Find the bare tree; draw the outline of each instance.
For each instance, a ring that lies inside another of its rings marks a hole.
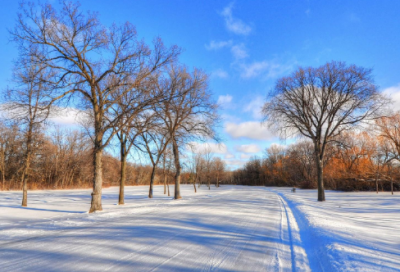
[[[167,191],[166,191],[168,187],[168,196],[170,196],[169,183],[169,176],[172,166],[172,151],[170,148],[166,148],[164,152],[162,157],[163,161],[163,169],[164,187],[164,193],[165,195]]]
[[[186,68],[180,67],[171,67],[167,75],[159,80],[158,84],[158,88],[164,90],[166,97],[154,111],[164,123],[170,137],[174,157],[175,171],[175,187],[174,198],[177,199],[181,198],[180,189],[181,161],[180,163],[180,146],[184,146],[192,138],[215,137],[214,127],[218,119],[217,110],[217,105],[212,101],[210,92],[208,89],[208,76],[198,70],[194,70],[191,74]]]
[[[22,5],[15,28],[11,32],[12,38],[18,45],[21,56],[28,56],[35,62],[40,63],[57,75],[56,79],[49,81],[61,92],[52,99],[60,99],[67,96],[79,97],[82,101],[81,106],[91,111],[93,135],[93,162],[94,168],[92,202],[90,212],[102,210],[101,200],[102,184],[102,157],[103,151],[118,130],[112,129],[120,123],[124,115],[120,114],[116,115],[113,109],[121,96],[140,86],[143,80],[160,68],[176,58],[180,50],[175,46],[169,49],[165,48],[160,39],[155,39],[153,51],[143,41],[139,40],[134,26],[128,22],[120,26],[105,27],[99,21],[96,13],[83,14],[79,9],[79,5],[68,1],[62,1],[62,11],[58,11],[48,4],[38,6],[31,3]],[[36,53],[32,54],[30,48],[37,48]],[[135,103],[130,107],[137,107]]]
[[[154,120],[150,127],[141,133],[140,136],[142,141],[135,145],[141,150],[145,152],[148,156],[152,165],[152,170],[150,179],[149,192],[149,198],[153,198],[153,188],[156,168],[160,160],[165,152],[170,140],[170,136],[167,130],[163,127],[163,123],[157,122],[159,120]]]
[[[215,172],[216,174],[216,184],[215,184],[218,189],[219,186],[220,178],[225,172],[226,168],[226,164],[222,159],[218,157],[214,157],[213,160],[212,164]]]
[[[212,170],[213,166],[213,154],[211,149],[209,145],[208,144],[202,152],[202,156],[205,164],[206,174],[207,185],[209,190],[211,189],[210,183]]]
[[[1,188],[2,188],[3,191],[5,187],[5,183],[6,163],[6,159],[8,147],[10,140],[9,138],[10,130],[6,125],[5,123],[0,120],[0,168],[2,184]]]
[[[372,70],[353,65],[349,66],[342,62],[331,62],[317,68],[300,68],[290,76],[279,79],[276,84],[271,99],[264,104],[263,109],[266,122],[272,127],[281,132],[281,136],[285,137],[295,135],[299,135],[311,139],[314,145],[314,151],[316,159],[318,182],[318,201],[325,201],[323,174],[323,162],[327,144],[344,131],[348,130],[363,121],[376,117],[386,101],[378,91],[371,75]]]
[[[33,63],[31,58],[22,58],[16,63],[13,77],[15,85],[7,90],[6,95],[6,102],[5,107],[8,117],[19,123],[23,130],[24,134],[24,143],[23,141],[24,155],[22,168],[21,180],[23,192],[22,206],[27,207],[27,200],[28,180],[32,156],[35,150],[35,136],[49,116],[51,106],[53,102],[51,96],[52,88],[45,82],[53,77],[50,71],[40,64]],[[36,51],[30,50],[34,53]]]
[[[118,106],[115,108],[116,114],[114,115],[122,115],[120,121],[114,129],[117,130],[116,135],[120,144],[120,160],[121,164],[120,179],[119,206],[124,204],[124,190],[126,178],[126,173],[127,157],[131,149],[135,144],[140,135],[146,131],[152,120],[152,116],[146,113],[150,106],[158,102],[158,96],[153,96],[145,90],[142,91],[132,90],[121,97],[118,102]],[[130,107],[133,103],[137,105],[136,107]]]
[[[391,191],[393,195],[393,180],[392,176],[393,160],[400,162],[400,112],[396,112],[394,115],[388,116],[383,117],[376,120],[376,124],[378,131],[379,135],[382,139],[382,143],[380,145],[381,153],[383,153],[386,160],[385,160],[388,167],[390,177],[391,185]]]

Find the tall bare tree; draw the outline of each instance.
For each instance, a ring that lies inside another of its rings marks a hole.
[[[282,78],[278,80],[272,93],[270,100],[266,102],[263,108],[265,119],[270,126],[281,133],[283,137],[298,135],[311,139],[313,143],[318,176],[318,201],[325,201],[323,174],[323,163],[326,147],[336,136],[353,127],[361,122],[378,116],[386,101],[378,91],[371,76],[372,70],[353,65],[347,65],[342,62],[331,62],[317,68],[298,68],[291,76]]]
[[[70,95],[80,98],[82,102],[80,106],[91,111],[93,135],[93,160],[94,170],[92,198],[90,212],[102,210],[101,198],[102,188],[102,157],[103,151],[117,132],[114,128],[120,123],[125,114],[116,114],[112,109],[122,96],[133,89],[137,89],[148,76],[177,57],[179,50],[176,46],[169,48],[165,47],[160,39],[155,39],[153,51],[142,41],[137,38],[137,34],[134,26],[128,22],[120,26],[114,25],[107,27],[103,26],[99,21],[96,13],[84,13],[80,11],[78,4],[62,0],[61,10],[57,10],[50,4],[39,5],[22,3],[15,28],[11,32],[12,39],[17,43],[22,56],[29,56],[34,62],[41,63],[58,76],[50,82],[61,92],[53,99],[58,99]],[[33,55],[30,48],[38,48]]]
[[[114,129],[117,130],[116,135],[119,141],[120,147],[120,160],[121,164],[120,179],[119,206],[120,205],[124,204],[124,191],[126,176],[127,157],[131,149],[135,144],[140,135],[146,131],[153,119],[153,115],[147,113],[151,106],[159,102],[163,95],[158,93],[155,93],[145,87],[153,80],[151,79],[145,81],[142,85],[128,92],[124,92],[122,96],[115,94],[120,97],[115,107],[114,108],[116,117],[117,116],[121,115],[120,121]],[[137,107],[131,107],[134,103]]]
[[[13,77],[15,85],[7,90],[6,95],[6,103],[4,107],[9,117],[19,123],[23,130],[24,134],[24,139],[23,144],[24,152],[23,163],[21,171],[21,180],[23,193],[22,204],[23,208],[27,206],[27,202],[28,180],[32,156],[35,150],[35,143],[38,130],[43,126],[49,115],[51,106],[53,102],[51,97],[52,87],[45,82],[51,79],[53,75],[42,64],[32,62],[32,58],[22,58],[16,63]],[[35,50],[29,51],[35,53]]]
[[[206,137],[215,137],[214,127],[218,121],[217,108],[217,104],[212,101],[211,93],[208,88],[208,79],[207,75],[197,69],[190,73],[185,67],[172,66],[166,75],[158,81],[158,88],[164,91],[166,97],[154,111],[157,115],[164,123],[170,137],[174,157],[175,171],[175,186],[174,199],[181,199],[180,188],[181,163],[180,160],[180,147],[185,145],[190,139]]]

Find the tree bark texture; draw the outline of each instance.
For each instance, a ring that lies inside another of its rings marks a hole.
[[[152,169],[151,177],[150,181],[149,192],[149,198],[153,198],[153,189],[155,174],[156,168],[155,164]]]
[[[318,201],[325,201],[325,196],[323,178],[323,161],[317,155],[317,167],[318,185]]]
[[[102,181],[103,183],[102,176],[102,150],[99,148],[95,148],[98,146],[95,142],[94,159],[93,157],[94,168],[93,189],[93,191],[91,195],[92,196],[91,207],[89,211],[89,213],[91,213],[102,210],[102,203],[101,199],[102,195]]]
[[[31,122],[29,125],[27,136],[26,148],[25,159],[25,163],[24,168],[21,179],[22,179],[22,186],[23,194],[22,203],[22,207],[27,207],[27,192],[28,188],[27,183],[27,178],[30,165],[31,148],[32,144],[32,140],[33,126]]]
[[[180,181],[181,167],[179,157],[179,151],[177,143],[175,139],[173,139],[173,149],[175,168],[176,168],[175,181],[174,199],[178,199],[182,198],[180,192]]]
[[[118,204],[121,205],[125,204],[124,203],[124,189],[126,178],[126,156],[127,158],[126,149],[126,143],[125,141],[121,141],[121,164],[121,172],[120,183],[119,200]]]

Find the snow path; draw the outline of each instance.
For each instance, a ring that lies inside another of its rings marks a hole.
[[[208,191],[203,187],[195,195],[191,186],[183,186],[183,199],[176,201],[162,195],[163,187],[156,187],[154,200],[143,197],[147,191],[146,187],[127,187],[127,205],[119,206],[113,204],[117,199],[117,188],[104,189],[104,212],[92,214],[82,213],[89,207],[90,195],[88,190],[53,191],[36,191],[29,195],[31,202],[29,209],[19,208],[19,192],[0,192],[0,203],[2,207],[0,227],[0,271],[7,271],[194,271],[293,271],[291,261],[290,242],[287,231],[287,223],[282,227],[282,216],[286,216],[279,198],[275,193],[254,187],[225,186]],[[29,212],[28,218],[23,217]]]
[[[126,205],[117,206],[118,188],[106,188],[103,194],[103,212],[92,214],[86,213],[90,203],[90,190],[36,191],[29,193],[29,208],[20,208],[21,192],[0,192],[0,271],[283,271],[400,271],[400,197],[387,194],[326,192],[327,201],[322,203],[316,201],[316,190],[299,190],[292,194],[289,188],[276,188],[233,186],[212,187],[211,191],[202,186],[196,195],[192,186],[182,186],[183,200],[174,200],[162,194],[163,186],[155,186],[155,199],[146,198],[148,187],[126,187]]]

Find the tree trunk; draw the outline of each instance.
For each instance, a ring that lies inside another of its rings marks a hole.
[[[5,186],[5,152],[3,148],[2,157],[2,189],[4,192]]]
[[[126,149],[126,142],[127,141],[123,140],[121,142],[121,152],[120,156],[121,162],[121,171],[120,176],[121,174],[120,181],[119,202],[118,203],[119,205],[123,205],[124,203],[124,189],[126,178],[126,156],[127,158]],[[123,137],[122,134],[121,137]]]
[[[217,174],[217,179],[216,186],[218,189],[219,185],[219,174]]]
[[[193,180],[194,192],[197,193],[196,185],[195,185],[197,177],[197,174],[196,176]]]
[[[391,193],[393,196],[393,178],[391,177],[390,181],[391,179]]]
[[[175,188],[174,199],[178,199],[182,198],[180,194],[180,181],[181,167],[179,157],[179,151],[177,143],[175,139],[174,138],[172,142],[173,144],[173,150],[175,167],[176,171],[175,178]]]
[[[24,169],[22,174],[22,178],[23,189],[22,187],[23,192],[22,205],[23,207],[27,207],[27,192],[28,188],[27,183],[27,177],[30,165],[31,146],[32,142],[33,125],[30,122],[27,134],[26,151],[25,158],[25,162]]]
[[[168,192],[168,196],[170,196],[169,182],[167,177],[167,184]]]
[[[164,172],[164,194],[166,194],[166,176]]]
[[[149,190],[149,198],[153,198],[153,188],[155,173],[156,167],[154,164],[153,167],[151,175]]]
[[[318,183],[318,201],[325,201],[325,196],[323,178],[323,163],[322,158],[321,160],[317,154],[317,165]]]
[[[27,207],[27,189],[28,191],[27,182],[27,177],[30,161],[29,154],[27,158],[26,157],[25,168],[22,175],[22,181],[23,187],[22,185],[23,194],[22,203],[22,207]]]
[[[102,150],[98,147],[100,147],[100,143],[98,141],[95,145],[93,161],[94,167],[93,188],[91,204],[91,209],[90,207],[89,213],[91,213],[102,210],[102,204],[101,200],[102,192],[102,181],[103,183],[102,176]]]

